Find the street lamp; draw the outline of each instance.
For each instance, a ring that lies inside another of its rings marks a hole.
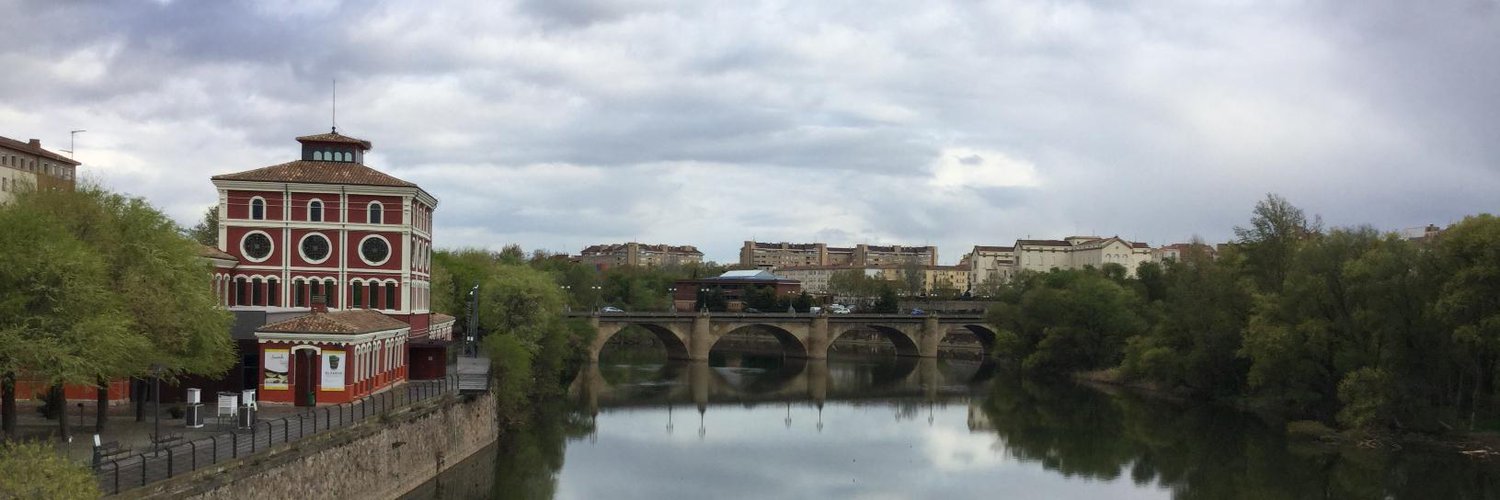
[[[152,394],[154,419],[153,452],[158,451],[162,441],[160,431],[160,375],[163,368],[160,364],[152,364],[151,367],[153,382]]]
[[[674,286],[667,289],[669,296],[669,311],[675,314],[677,312],[675,295],[677,290],[678,289]]]
[[[467,326],[466,344],[467,349],[471,356],[477,356],[477,349],[476,340],[478,316],[478,298],[479,284],[476,283],[469,292],[470,306],[470,317]]]
[[[571,312],[571,305],[572,297],[570,293],[571,286],[566,284],[559,287],[563,292],[565,296],[565,312]]]
[[[594,304],[594,309],[597,313],[601,307],[599,306],[602,293],[602,286],[598,285],[594,285],[590,287],[593,290],[595,299]]]

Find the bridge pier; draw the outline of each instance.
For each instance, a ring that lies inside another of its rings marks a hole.
[[[946,332],[941,325],[940,319],[935,315],[928,315],[924,317],[917,339],[918,356],[924,358],[934,358],[938,356],[939,346]]]
[[[711,315],[705,311],[694,316],[688,341],[689,359],[695,361],[705,361],[709,359],[709,353],[714,342],[712,331]]]
[[[829,316],[825,313],[816,315],[812,318],[806,342],[806,355],[808,359],[815,360],[826,360],[829,346],[831,344],[829,326]]]

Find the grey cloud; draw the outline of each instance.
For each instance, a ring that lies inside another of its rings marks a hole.
[[[443,200],[437,230],[452,229],[454,244],[548,246],[641,237],[698,245],[719,260],[733,259],[740,241],[753,236],[940,244],[948,261],[968,246],[1092,230],[1160,243],[1192,236],[1221,241],[1265,192],[1280,192],[1334,223],[1370,223],[1385,229],[1445,221],[1489,209],[1500,175],[1500,66],[1488,62],[1500,49],[1497,4],[1481,1],[1270,4],[1039,2],[948,3],[860,2],[694,4],[574,1],[426,5],[412,2],[303,3],[203,2],[20,2],[0,24],[7,32],[51,26],[0,50],[0,63],[34,77],[0,79],[0,116],[14,127],[0,135],[66,140],[65,130],[86,127],[79,158],[113,187],[147,196],[187,224],[214,198],[206,176],[284,161],[297,151],[290,138],[328,128],[329,79],[340,79],[340,130],[375,142],[376,166],[421,184]],[[949,147],[993,151],[1036,165],[1036,187],[933,190],[926,169]],[[552,163],[591,169],[586,180],[541,176]]]

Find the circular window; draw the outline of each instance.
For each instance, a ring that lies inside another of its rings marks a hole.
[[[385,263],[390,255],[390,245],[383,237],[371,235],[366,237],[361,243],[360,248],[360,255],[367,265],[377,266]]]
[[[241,246],[241,254],[253,262],[262,262],[268,259],[274,248],[273,242],[265,232],[255,231],[248,234],[242,239]]]
[[[331,245],[327,237],[319,233],[311,233],[304,236],[301,241],[300,248],[303,259],[310,263],[316,264],[325,261],[331,253]]]

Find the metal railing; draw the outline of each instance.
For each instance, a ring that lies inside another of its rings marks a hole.
[[[99,460],[95,467],[95,474],[103,494],[113,494],[192,472],[201,468],[263,452],[274,446],[335,429],[343,428],[412,404],[458,391],[458,377],[451,375],[440,380],[413,381],[364,398],[357,402],[311,408],[296,414],[274,419],[254,421],[248,428],[240,428],[220,434],[163,447],[158,450],[116,458]]]

